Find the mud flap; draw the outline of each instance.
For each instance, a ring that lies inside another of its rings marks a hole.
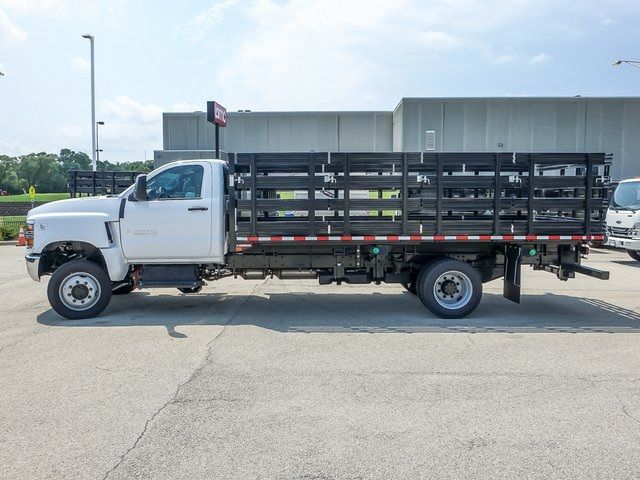
[[[516,303],[520,303],[521,287],[521,247],[516,245],[507,245],[505,249],[505,264],[504,277],[503,296],[507,299]]]

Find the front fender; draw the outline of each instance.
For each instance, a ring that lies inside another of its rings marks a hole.
[[[67,212],[63,213],[48,213],[29,216],[28,221],[34,221],[34,238],[33,253],[41,253],[47,245],[57,242],[85,242],[101,249],[110,247],[112,243],[107,232],[108,214],[99,212],[79,213]]]

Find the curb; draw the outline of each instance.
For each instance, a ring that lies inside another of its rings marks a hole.
[[[7,246],[11,245],[16,246],[17,242],[17,240],[12,240],[8,241],[0,241],[0,246]]]

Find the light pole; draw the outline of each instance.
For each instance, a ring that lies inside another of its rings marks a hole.
[[[619,66],[624,63],[637,68],[640,68],[640,60],[629,60],[619,59],[613,63],[613,66]]]
[[[91,34],[86,34],[81,37],[90,40],[91,58],[91,98],[92,120],[92,127],[96,127],[95,126],[95,74],[94,51],[94,38]],[[93,128],[92,133],[92,151],[93,171],[97,171],[96,142],[96,133],[95,128]]]
[[[99,122],[96,122],[95,130],[96,134],[96,151],[95,149],[96,157],[96,163],[99,162],[99,153],[103,151],[99,147],[99,126],[104,126],[106,122],[102,121],[97,121]],[[94,171],[96,170],[94,167]]]

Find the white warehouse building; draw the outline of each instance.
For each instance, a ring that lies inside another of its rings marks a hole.
[[[502,98],[403,98],[394,111],[294,112],[228,112],[226,128],[220,129],[220,147],[223,152],[387,152],[391,151],[488,152],[600,152],[613,154],[612,178],[617,179],[640,176],[640,97],[508,97]],[[163,149],[153,152],[156,166],[180,159],[211,158],[214,154],[214,126],[208,123],[205,112],[163,113]]]

